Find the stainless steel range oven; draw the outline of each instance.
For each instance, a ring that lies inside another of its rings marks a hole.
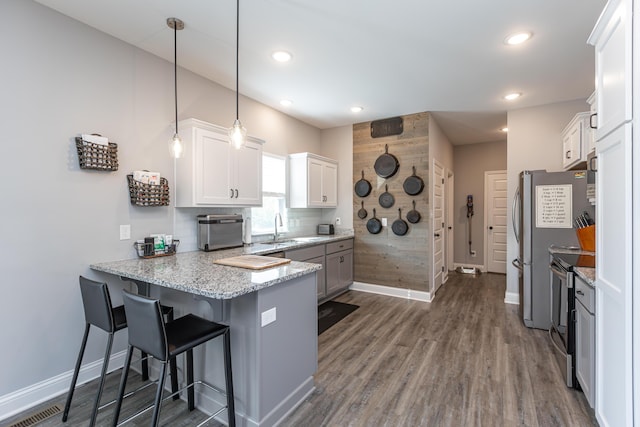
[[[557,351],[557,358],[567,386],[572,388],[578,386],[575,374],[575,306],[574,279],[573,268],[577,266],[594,267],[596,258],[592,255],[573,253],[553,253],[550,264],[551,324],[549,331],[550,339]]]

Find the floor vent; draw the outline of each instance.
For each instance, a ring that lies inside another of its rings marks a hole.
[[[61,408],[57,405],[53,405],[53,406],[46,408],[41,411],[13,424],[7,427],[27,427],[32,426],[51,417],[61,413]]]

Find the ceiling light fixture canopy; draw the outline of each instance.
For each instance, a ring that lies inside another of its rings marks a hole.
[[[515,93],[511,93],[504,96],[504,99],[507,100],[511,101],[516,99],[520,97],[523,94],[521,93],[513,92]]]
[[[362,111],[363,111],[363,107],[359,106],[354,106],[350,108],[350,111],[354,113],[358,113]]]
[[[272,53],[272,57],[275,61],[280,62],[287,62],[291,60],[292,56],[289,52],[285,51],[276,51]]]
[[[240,149],[245,143],[247,132],[246,128],[242,124],[239,119],[239,0],[236,0],[236,118],[232,126],[228,132],[229,139],[230,141],[236,149]]]
[[[505,44],[512,45],[517,45],[523,43],[531,38],[533,34],[530,32],[518,32],[520,33],[515,33],[508,36],[504,39]]]
[[[292,105],[294,103],[290,100],[286,99],[282,99],[280,102],[281,105],[285,107],[288,107]]]
[[[174,90],[175,112],[175,132],[172,139],[168,142],[170,153],[174,158],[178,158],[182,157],[184,150],[183,143],[178,132],[178,113],[177,96],[178,92],[177,87],[177,31],[184,29],[184,22],[176,18],[167,18],[166,22],[169,27],[174,30]]]
[[[508,127],[504,127],[500,129],[501,131],[506,133],[507,131],[508,133]]]

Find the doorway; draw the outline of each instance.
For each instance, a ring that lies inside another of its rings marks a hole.
[[[498,171],[486,171],[484,181],[484,198],[485,202],[484,225],[485,256],[484,263],[488,272],[506,274],[507,234],[507,174],[503,169]]]

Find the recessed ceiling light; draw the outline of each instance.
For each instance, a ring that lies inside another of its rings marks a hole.
[[[509,100],[509,101],[514,100],[518,98],[523,94],[521,93],[511,93],[504,96],[504,99]]]
[[[507,131],[508,133],[508,127],[504,127],[500,129],[501,131],[506,133]]]
[[[520,44],[528,40],[532,37],[532,33],[530,32],[521,32],[519,33],[511,34],[505,38],[504,43],[510,45],[515,45]]]
[[[351,112],[356,113],[358,113],[362,111],[363,109],[363,107],[359,106],[354,106],[350,108]]]
[[[292,55],[288,52],[284,51],[276,51],[272,53],[272,58],[277,61],[280,62],[287,62],[291,60],[292,59]]]
[[[288,107],[292,105],[293,103],[292,101],[287,99],[284,99],[280,101],[280,104],[285,107]]]

